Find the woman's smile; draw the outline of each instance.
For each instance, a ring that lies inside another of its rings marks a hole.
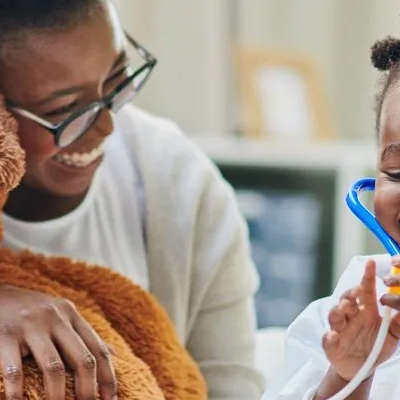
[[[72,153],[62,152],[58,153],[52,158],[56,161],[60,163],[69,167],[78,168],[85,168],[87,167],[103,156],[104,152],[104,144],[102,143],[97,147],[92,149],[92,150],[84,152],[70,152]]]

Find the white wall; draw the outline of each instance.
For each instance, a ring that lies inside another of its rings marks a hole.
[[[186,131],[195,132],[215,131],[224,132],[228,131],[227,120],[227,100],[226,96],[229,76],[227,74],[229,58],[229,16],[226,11],[231,0],[169,0],[118,0],[117,3],[121,12],[121,19],[127,30],[159,59],[159,63],[151,79],[137,99],[138,104],[155,113],[170,117],[179,123]]]
[[[234,40],[246,45],[256,45],[272,48],[278,47],[307,53],[319,70],[336,132],[339,137],[351,137],[362,138],[373,135],[373,102],[377,75],[369,62],[369,50],[374,41],[389,34],[400,35],[399,15],[400,3],[396,0],[300,0],[127,0],[117,0],[125,27],[139,40],[153,51],[160,61],[155,74],[138,99],[138,103],[148,109],[176,120],[188,132],[226,132],[232,129],[237,119],[234,98],[235,91],[232,82],[232,72],[231,45]]]
[[[309,55],[319,70],[322,82],[325,87],[332,118],[337,134],[343,137],[363,137],[373,134],[373,105],[377,75],[370,64],[370,47],[375,41],[389,34],[400,36],[399,14],[400,4],[397,0],[378,1],[374,0],[303,0],[299,1],[285,0],[239,0],[241,17],[240,38],[241,43],[262,45],[268,48],[282,48],[295,51],[302,51]]]

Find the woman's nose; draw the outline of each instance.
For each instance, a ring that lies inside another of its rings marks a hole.
[[[113,133],[114,129],[114,123],[112,114],[110,110],[106,107],[104,107],[101,112],[93,127],[94,130],[100,135],[104,137],[106,137]]]

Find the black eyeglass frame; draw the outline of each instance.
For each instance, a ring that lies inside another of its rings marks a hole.
[[[59,147],[65,147],[77,140],[94,124],[101,113],[101,110],[106,107],[110,109],[113,101],[116,96],[130,84],[134,81],[134,79],[148,68],[149,71],[140,84],[140,86],[135,88],[133,94],[132,98],[135,97],[148,79],[157,63],[157,59],[126,32],[124,33],[128,41],[135,49],[141,57],[145,60],[145,64],[136,70],[115,88],[112,92],[100,99],[89,104],[81,109],[76,111],[63,121],[59,123],[54,124],[21,107],[16,106],[10,102],[6,101],[6,105],[8,110],[31,120],[42,126],[54,136],[55,144]],[[69,143],[64,146],[60,146],[60,139],[63,133],[69,125],[86,113],[91,110],[95,110],[93,120],[82,133]]]

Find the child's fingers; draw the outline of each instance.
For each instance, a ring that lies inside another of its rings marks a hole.
[[[383,280],[386,286],[391,287],[399,287],[400,285],[400,276],[398,275],[388,275],[384,277]],[[392,266],[396,268],[396,269],[400,268],[400,257],[398,256],[394,256],[396,257],[392,257]]]
[[[383,280],[386,286],[393,287],[400,286],[400,276],[398,275],[392,275],[394,276],[388,275],[383,278]]]
[[[347,290],[341,295],[340,300],[348,300],[353,305],[358,305],[358,299],[362,290],[362,288],[360,285],[352,289]]]
[[[340,332],[346,327],[347,323],[346,316],[344,312],[340,309],[338,304],[338,306],[333,307],[328,316],[328,320],[331,328],[333,331]]]
[[[358,295],[360,291],[360,288],[356,288],[345,291],[341,296],[339,304],[332,309],[329,314],[328,319],[332,330],[339,332],[345,328],[347,324],[347,319],[355,316],[359,311],[357,300]]]
[[[324,334],[322,341],[322,345],[325,352],[329,354],[331,352],[335,352],[336,348],[339,343],[339,334],[335,331],[331,331]]]
[[[350,319],[354,317],[358,314],[359,310],[358,304],[357,304],[356,300],[351,300],[346,298],[342,300],[341,301],[338,306],[339,311],[344,314],[344,316],[348,319]]]
[[[341,295],[340,300],[345,299],[356,302],[357,301],[357,297],[359,296],[361,288],[359,286],[352,289],[349,289],[347,290]]]
[[[400,256],[396,255],[398,256],[394,256],[391,258],[392,266],[396,267],[400,267]]]
[[[366,265],[365,270],[361,283],[362,291],[361,289],[359,296],[361,306],[362,304],[366,308],[377,309],[376,290],[376,265],[374,260],[368,260]]]
[[[398,295],[386,294],[382,296],[380,300],[382,305],[390,307],[396,310],[400,311],[400,296]]]
[[[392,319],[392,320],[389,327],[389,334],[390,334],[396,338],[398,341],[400,338],[400,313],[397,313]]]

